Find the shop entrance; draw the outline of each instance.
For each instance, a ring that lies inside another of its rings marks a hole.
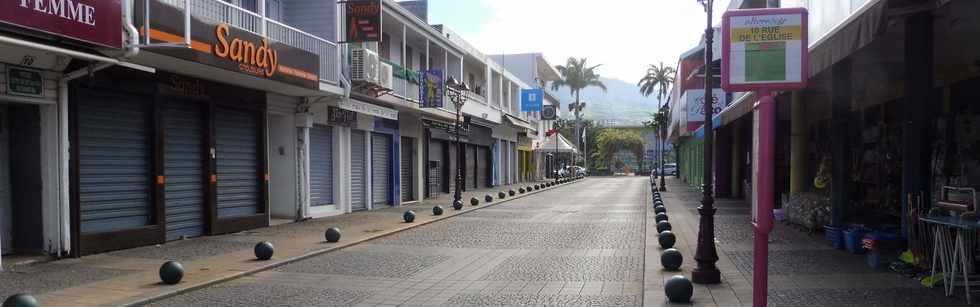
[[[38,106],[30,105],[0,105],[0,253],[5,255],[16,253],[39,253],[43,248],[41,204],[40,153],[40,119]]]

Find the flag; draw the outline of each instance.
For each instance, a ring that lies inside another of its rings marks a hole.
[[[546,136],[550,137],[551,136],[557,133],[557,130],[555,129],[551,129],[546,132]]]

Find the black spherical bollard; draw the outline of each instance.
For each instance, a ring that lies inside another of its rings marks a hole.
[[[656,206],[654,209],[655,213],[666,213],[666,208],[663,206]]]
[[[325,239],[327,242],[334,243],[339,241],[341,237],[341,232],[339,228],[335,227],[330,227],[332,228],[328,228],[325,232]]]
[[[654,199],[654,204],[658,204],[661,205],[666,204],[660,199]]]
[[[541,185],[539,184],[535,184],[534,187],[535,191],[536,190],[540,189]]]
[[[254,253],[257,259],[263,261],[271,259],[274,253],[274,246],[271,242],[263,241],[258,243],[254,247]]]
[[[525,189],[523,188],[519,188],[518,191],[519,194],[523,194],[525,193]]]
[[[502,191],[498,193],[498,199],[502,199],[506,198],[506,194]]]
[[[459,200],[457,200],[453,202],[453,206],[454,210],[461,210],[463,207],[463,202]]]
[[[416,215],[413,210],[409,210],[403,213],[403,220],[407,223],[413,223],[415,219]]]
[[[473,197],[470,199],[470,203],[472,206],[476,206],[479,205],[479,199],[475,198],[477,197]]]
[[[484,201],[488,203],[492,202],[493,200],[493,198],[490,194],[486,194],[484,198]]]
[[[679,269],[683,262],[683,256],[678,250],[673,248],[669,248],[661,253],[661,263],[663,268],[668,271],[675,271]]]
[[[509,195],[510,196],[514,196],[516,195],[516,191],[515,191],[511,189],[511,191],[510,189],[508,193]]]
[[[661,247],[666,249],[668,248],[672,248],[676,242],[676,237],[671,231],[667,230],[666,231],[660,232],[658,236],[658,241]]]
[[[669,220],[668,219],[668,217],[666,213],[657,213],[655,219],[656,222],[665,221]]]
[[[672,230],[672,225],[667,221],[660,221],[662,222],[658,222],[656,226],[659,234],[660,231],[661,232],[668,231]]]
[[[681,303],[685,303],[689,302],[693,295],[693,284],[685,277],[681,275],[677,275],[670,278],[665,284],[665,293],[670,302]]]
[[[182,279],[184,274],[184,269],[180,263],[176,261],[167,261],[160,267],[159,272],[159,276],[162,282],[165,284],[171,285],[179,283]]]
[[[1,306],[6,307],[35,307],[39,306],[39,302],[36,298],[28,294],[16,294],[6,298]]]
[[[442,215],[444,210],[443,209],[441,206],[437,205],[433,207],[432,210],[433,215],[438,216]]]

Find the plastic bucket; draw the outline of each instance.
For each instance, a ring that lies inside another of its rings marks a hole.
[[[844,235],[845,246],[848,251],[854,254],[864,254],[865,251],[862,245],[862,240],[864,236],[868,231],[862,228],[852,228],[847,230],[843,231]]]
[[[826,240],[827,239],[830,242],[831,246],[837,249],[845,249],[844,239],[843,232],[841,228],[828,225],[824,226]]]

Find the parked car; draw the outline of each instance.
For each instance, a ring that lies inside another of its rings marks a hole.
[[[676,163],[666,163],[663,167],[664,174],[670,176],[676,176],[678,173],[678,171]],[[659,167],[652,169],[651,176],[659,176],[660,174],[660,169]]]

